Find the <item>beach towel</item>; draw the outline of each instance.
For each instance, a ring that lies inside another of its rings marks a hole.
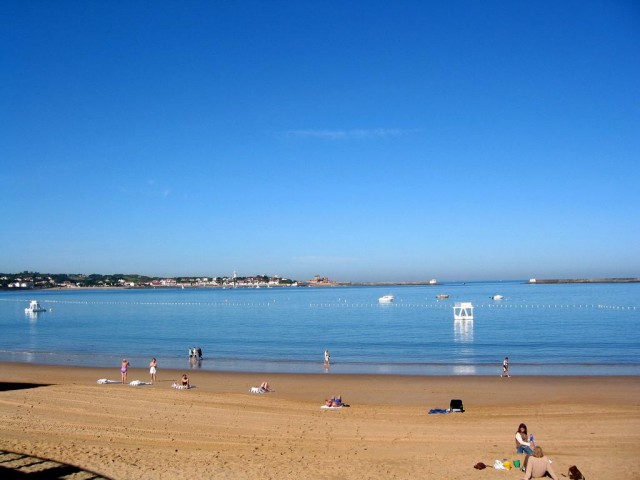
[[[123,382],[115,380],[111,380],[104,378],[102,379],[98,379],[97,382],[99,384],[120,384]]]
[[[500,460],[495,460],[493,467],[495,469],[503,470],[507,470],[506,468]]]
[[[271,391],[267,390],[266,390],[261,387],[251,387],[249,391],[251,392],[249,393],[260,394],[268,393]]]
[[[143,382],[139,380],[134,380],[129,383],[130,386],[137,386],[152,385],[152,383],[150,382]]]
[[[433,408],[435,409],[430,409],[428,412],[428,414],[448,414],[449,412],[449,410],[445,409]]]
[[[180,390],[195,388],[195,386],[193,385],[188,386],[184,385],[181,385],[174,383],[172,384],[172,388]]]
[[[319,408],[330,410],[337,410],[342,408],[342,405],[338,406],[332,406],[324,405]]]

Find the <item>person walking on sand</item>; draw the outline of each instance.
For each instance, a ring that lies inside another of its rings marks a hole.
[[[150,369],[149,371],[151,380],[151,383],[155,383],[156,379],[157,366],[157,362],[156,358],[152,358],[152,359],[149,365]]]
[[[510,377],[509,368],[509,358],[507,357],[505,357],[502,364],[503,370],[501,374],[501,378],[505,376],[506,375],[508,379]]]
[[[121,371],[121,379],[123,384],[126,383],[127,379],[127,375],[128,369],[130,365],[126,358],[125,357],[122,361],[121,366],[120,373]]]

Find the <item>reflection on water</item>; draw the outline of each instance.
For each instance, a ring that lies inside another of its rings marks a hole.
[[[474,321],[467,319],[460,320],[454,320],[454,341],[459,342],[473,342],[474,338],[473,331],[473,325]]]
[[[198,369],[202,368],[202,359],[195,357],[190,357],[189,360],[189,365],[191,369]]]
[[[38,319],[39,317],[40,312],[26,311],[25,312],[25,317],[31,322],[32,322]]]
[[[455,375],[474,375],[478,374],[478,373],[475,366],[473,365],[457,365],[452,368],[454,369],[453,370]]]

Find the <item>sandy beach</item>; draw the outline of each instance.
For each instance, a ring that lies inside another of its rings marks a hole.
[[[177,391],[170,386],[184,372],[159,368],[156,385],[96,384],[101,377],[119,381],[119,370],[1,363],[0,368],[0,449],[76,466],[113,479],[171,479],[185,476],[201,478],[404,479],[423,478],[446,479],[484,479],[523,478],[522,472],[472,468],[479,461],[491,466],[496,459],[524,459],[515,452],[513,435],[519,423],[524,422],[551,459],[559,477],[576,464],[589,479],[640,478],[640,468],[636,460],[640,450],[640,379],[636,377],[427,377],[367,375],[316,375],[221,373],[192,370],[188,372],[194,389]],[[447,408],[451,399],[462,398],[466,412],[428,416],[429,408]],[[338,393],[349,406],[335,411],[321,410],[324,399]],[[249,393],[249,389],[267,379],[275,392],[261,395]],[[131,368],[128,380],[149,381],[148,368]],[[0,476],[20,467],[24,473],[30,469],[3,461]]]

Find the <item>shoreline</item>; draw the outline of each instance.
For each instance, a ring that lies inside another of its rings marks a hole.
[[[259,287],[260,289],[305,288],[352,287],[367,287],[414,286],[441,287],[449,285],[460,285],[484,283],[518,283],[535,285],[536,284],[617,284],[640,283],[640,277],[606,277],[604,278],[574,278],[552,279],[540,279],[536,278],[507,280],[455,280],[433,283],[429,280],[417,281],[386,281],[372,282],[362,281],[358,282],[346,281],[339,281],[324,283],[317,283],[301,281],[296,285],[276,285]],[[157,286],[144,285],[136,286],[82,286],[68,287],[60,286],[43,288],[38,286],[30,287],[1,287],[0,291],[4,292],[45,291],[109,290],[178,290],[182,289],[205,290],[209,289],[216,290],[226,289],[231,290],[256,289],[256,285],[240,285],[233,287],[218,285],[191,285],[185,284],[180,286],[173,285],[167,286],[163,285]]]
[[[374,377],[382,380],[394,377],[420,379],[435,379],[442,378],[455,379],[459,378],[482,379],[491,378],[498,375],[430,375],[375,373],[356,373],[325,372],[319,371],[315,373],[301,372],[256,371],[238,370],[215,370],[180,368],[162,368],[163,371],[181,374],[185,372],[200,373],[204,375],[226,375],[257,376],[268,375],[306,377]],[[71,372],[81,372],[83,379],[86,373],[103,372],[118,373],[119,364],[114,366],[68,365],[31,362],[28,363],[0,360],[0,382],[5,381],[6,375],[2,373],[2,369],[18,369],[25,368],[29,375],[34,375],[29,370],[50,369],[61,372],[60,379],[68,378]],[[578,374],[558,376],[549,374],[527,375],[512,374],[511,377],[515,378],[540,379],[544,378],[563,379],[580,379],[599,378],[632,379],[640,381],[639,376],[622,374],[610,375],[582,375]],[[129,372],[133,371],[139,373],[148,371],[148,367],[131,366]]]
[[[628,277],[630,278],[592,278],[582,279],[578,278],[556,279],[531,279],[524,283],[533,284],[583,284],[616,283],[640,283],[640,278]]]
[[[207,357],[196,363],[190,363],[188,358],[155,356],[159,363],[166,369],[195,372],[222,373],[243,373],[256,375],[269,374],[346,375],[378,375],[384,377],[400,376],[405,377],[478,377],[489,378],[501,373],[502,365],[496,362],[479,364],[445,363],[419,363],[403,364],[344,362],[332,362],[328,368],[319,362],[313,362],[293,360],[287,361],[246,359],[214,358]],[[615,364],[573,363],[525,363],[511,363],[511,370],[516,376],[529,378],[538,377],[619,377],[640,378],[640,365],[628,363]],[[108,369],[119,364],[122,355],[51,353],[6,353],[0,354],[0,365],[4,363],[20,365]],[[151,357],[139,355],[125,355],[133,366],[146,365]]]
[[[208,478],[411,479],[419,475],[436,479],[464,479],[476,474],[473,466],[479,461],[491,466],[495,459],[524,459],[514,451],[513,436],[518,424],[524,421],[553,462],[558,476],[576,464],[588,478],[639,478],[640,467],[630,460],[640,451],[640,382],[637,377],[613,376],[528,377],[470,376],[443,377],[336,374],[300,374],[187,371],[194,389],[179,391],[170,387],[184,370],[159,368],[155,386],[97,385],[97,378],[119,379],[119,369],[0,363],[0,448],[78,466],[112,478],[164,479],[195,475]],[[462,399],[466,412],[444,415],[427,415],[430,408],[447,408],[451,399]],[[337,393],[351,406],[337,411],[322,411],[323,400]],[[267,380],[275,392],[261,395],[249,394],[249,388]],[[131,368],[127,380],[148,381],[148,368]],[[488,469],[481,474],[485,479],[502,478],[506,473]],[[521,472],[507,472],[510,478],[521,478]]]

